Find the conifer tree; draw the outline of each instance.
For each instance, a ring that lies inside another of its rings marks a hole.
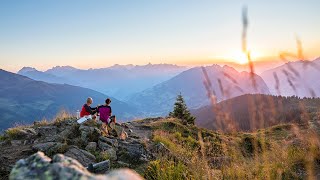
[[[172,113],[171,111],[169,114],[170,117],[173,117],[178,118],[182,120],[183,124],[189,124],[194,125],[195,119],[195,117],[191,115],[190,111],[188,110],[187,105],[186,105],[182,95],[181,96],[181,93],[177,96],[176,101],[174,105],[174,109]]]

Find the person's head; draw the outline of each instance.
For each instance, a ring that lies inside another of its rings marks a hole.
[[[108,97],[105,101],[105,102],[108,106],[111,102],[111,99],[109,98]]]
[[[93,99],[90,97],[88,97],[87,100],[87,104],[90,105],[93,103]]]

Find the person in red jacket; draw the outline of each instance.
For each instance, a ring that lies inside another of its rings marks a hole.
[[[87,97],[87,101],[86,104],[84,104],[80,113],[80,117],[83,117],[89,115],[93,115],[97,112],[97,108],[91,108],[90,106],[93,102],[93,100],[90,96],[88,99]]]

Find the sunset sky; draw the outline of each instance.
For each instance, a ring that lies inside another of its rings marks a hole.
[[[319,21],[320,13],[320,0],[314,0],[223,0],[104,0],[41,0],[18,0],[14,1],[5,0],[0,2],[0,68],[15,72],[24,66],[31,66],[41,70],[44,70],[57,65],[69,65],[82,68],[106,67],[115,64],[171,63],[185,65],[194,65],[215,63],[222,60],[237,62],[241,61],[241,11],[243,6],[247,4],[249,19],[248,44],[255,60],[276,60],[280,51],[296,51],[295,37],[296,33],[302,40],[305,56],[311,59],[320,56],[320,25]]]

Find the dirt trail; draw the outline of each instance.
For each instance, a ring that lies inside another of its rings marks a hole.
[[[126,125],[128,128],[128,130],[126,130],[130,137],[131,136],[136,136],[140,138],[141,139],[150,139],[152,134],[152,129],[150,127],[146,126],[147,124],[143,122],[140,122],[134,121],[132,122],[126,123]]]

